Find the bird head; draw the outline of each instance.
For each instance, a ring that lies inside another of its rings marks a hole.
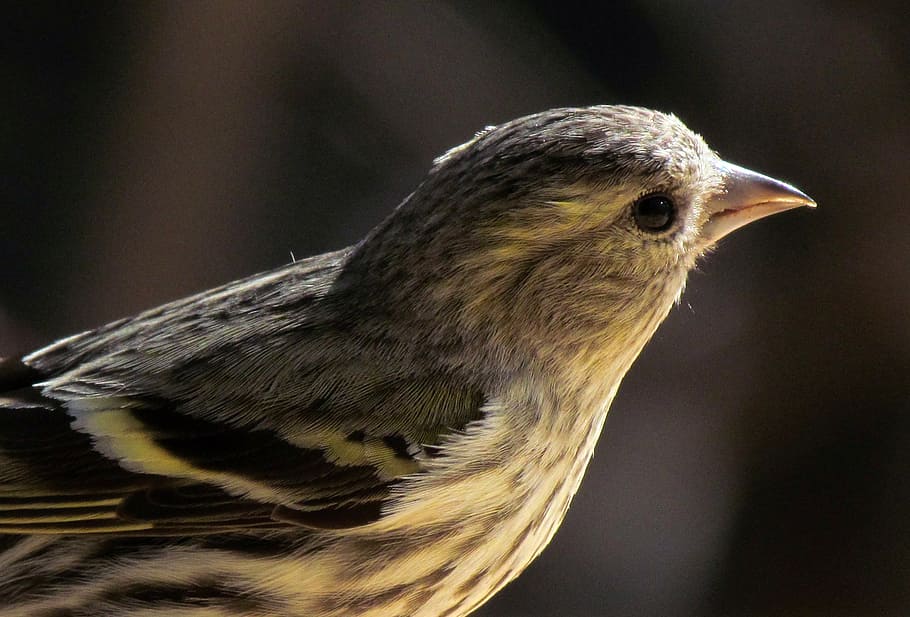
[[[633,349],[633,358],[682,292],[688,272],[708,249],[732,230],[773,213],[800,206],[815,206],[810,198],[793,187],[722,160],[705,142],[674,116],[636,107],[601,106],[578,109],[556,109],[491,127],[437,159],[425,181],[363,245],[362,250],[383,257],[373,262],[373,269],[387,276],[385,290],[401,287],[405,298],[398,306],[412,306],[414,314],[448,314],[460,332],[483,332],[483,339],[535,349],[543,353],[557,346],[591,349]]]

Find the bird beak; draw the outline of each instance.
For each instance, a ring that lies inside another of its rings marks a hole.
[[[801,206],[816,207],[816,202],[808,196],[791,185],[741,167],[721,161],[719,165],[724,179],[724,191],[705,205],[709,217],[702,229],[701,235],[706,246],[714,243],[731,232],[749,223],[773,214]]]

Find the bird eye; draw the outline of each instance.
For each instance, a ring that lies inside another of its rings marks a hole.
[[[640,197],[633,205],[633,217],[639,228],[648,232],[659,232],[667,230],[675,220],[676,208],[672,200],[661,194],[653,194]]]

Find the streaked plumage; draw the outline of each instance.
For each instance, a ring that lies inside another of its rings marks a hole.
[[[390,217],[354,247],[305,260],[66,339],[21,359],[8,359],[0,367],[0,616],[217,617],[239,615],[455,617],[468,614],[524,569],[552,537],[575,493],[620,380],[680,294],[695,260],[724,233],[761,215],[812,202],[793,188],[724,163],[675,118],[640,108],[606,107],[552,110],[489,129],[438,159],[422,184]],[[655,231],[640,226],[662,213],[640,212],[642,197],[663,195],[676,207],[668,228]]]

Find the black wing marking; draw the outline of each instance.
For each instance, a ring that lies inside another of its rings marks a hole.
[[[0,533],[111,533],[131,535],[175,535],[208,534],[241,529],[290,527],[341,528],[362,525],[379,519],[390,489],[403,475],[420,471],[420,456],[436,454],[428,443],[425,450],[399,434],[372,435],[363,430],[340,432],[325,429],[320,433],[324,446],[314,447],[318,437],[306,438],[307,446],[295,445],[273,430],[243,428],[184,415],[161,400],[111,399],[109,408],[93,398],[90,411],[71,411],[24,384],[18,367],[13,378],[0,381],[15,388],[1,395],[9,403],[0,408]],[[477,393],[456,392],[463,417],[479,418],[481,398]],[[409,383],[405,388],[415,405],[441,401],[439,391],[430,395]],[[396,401],[408,405],[408,397],[395,391]],[[437,441],[448,431],[439,427],[434,430]],[[386,398],[391,387],[378,388]],[[39,375],[26,371],[25,381]]]

